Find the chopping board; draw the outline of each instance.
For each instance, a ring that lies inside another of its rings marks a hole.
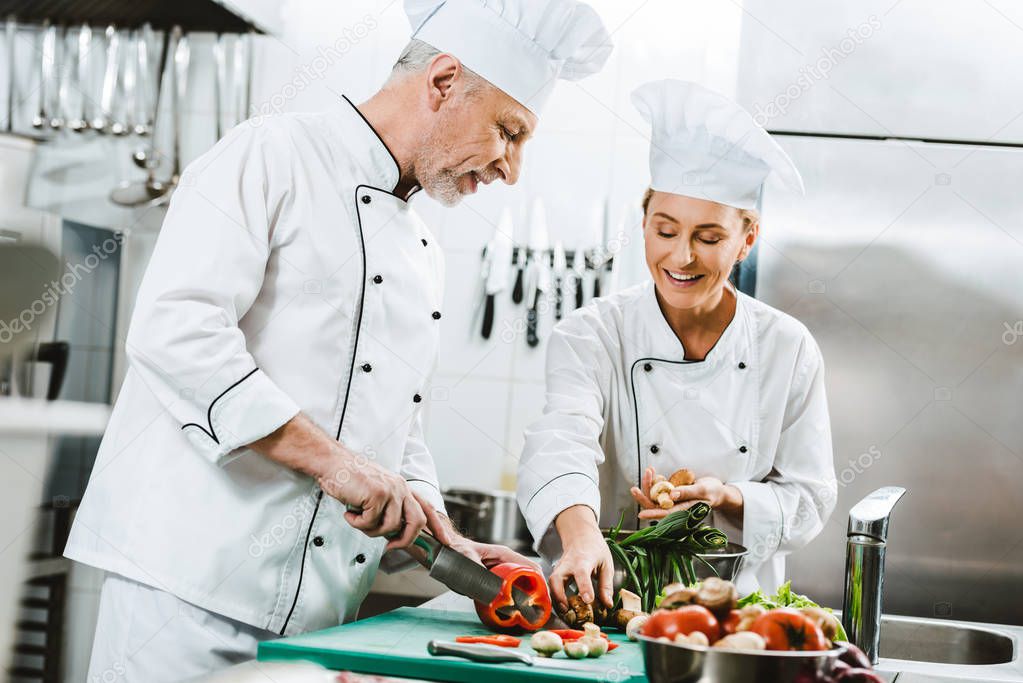
[[[426,652],[429,640],[453,641],[457,636],[489,634],[474,613],[421,608],[404,607],[378,616],[328,629],[261,643],[258,650],[258,659],[262,661],[311,661],[332,669],[429,680],[471,683],[488,679],[511,683],[519,682],[568,683],[599,680],[616,683],[645,681],[642,651],[638,643],[630,642],[622,633],[608,633],[609,637],[621,647],[596,659],[572,660],[561,654],[546,660],[551,666],[532,666],[516,663],[479,663],[456,657],[435,657]],[[520,648],[531,653],[526,635]]]

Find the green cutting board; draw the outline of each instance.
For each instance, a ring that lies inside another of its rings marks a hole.
[[[488,634],[474,613],[405,607],[391,612],[329,629],[261,643],[257,652],[260,661],[311,661],[332,669],[429,680],[474,683],[488,678],[500,683],[603,681],[607,683],[626,683],[646,680],[640,646],[619,633],[608,634],[620,647],[597,659],[571,660],[560,654],[552,659],[564,664],[558,669],[514,663],[484,664],[456,657],[432,656],[426,651],[429,640],[453,641],[457,636]],[[520,647],[530,652],[527,635]]]

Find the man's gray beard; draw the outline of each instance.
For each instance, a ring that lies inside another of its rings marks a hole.
[[[458,186],[460,175],[450,169],[438,168],[435,159],[446,149],[436,132],[432,132],[424,142],[415,158],[414,167],[418,184],[422,187],[426,194],[446,207],[453,207],[460,203],[462,196]]]

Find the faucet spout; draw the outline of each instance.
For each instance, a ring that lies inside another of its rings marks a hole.
[[[895,505],[907,491],[903,487],[889,486],[878,489],[854,505],[849,514],[842,621],[851,642],[861,648],[873,664],[877,664],[879,656],[879,644],[884,574],[884,563],[890,515]]]

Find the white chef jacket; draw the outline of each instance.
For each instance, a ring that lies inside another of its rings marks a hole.
[[[425,385],[436,359],[443,277],[442,252],[433,236],[404,200],[391,193],[400,178],[396,160],[352,103],[346,100],[338,112],[279,116],[243,123],[187,168],[176,191],[138,295],[126,345],[129,366],[65,552],[66,556],[166,591],[207,610],[284,635],[330,626],[352,618],[370,587],[385,543],[354,530],[343,520],[344,505],[322,493],[314,481],[243,447],[277,429],[300,411],[359,456],[400,474],[438,510],[444,511],[433,463],[423,439],[420,409]]]
[[[740,529],[718,514],[707,519],[750,550],[738,582],[744,595],[759,586],[772,590],[784,581],[784,556],[818,535],[834,507],[837,493],[821,354],[809,331],[795,319],[737,291],[736,314],[703,362],[684,362],[684,349],[659,309],[653,283],[649,281],[597,300],[569,315],[555,328],[548,346],[546,403],[543,416],[527,427],[518,478],[518,499],[540,553],[551,560],[561,555],[561,543],[552,525],[558,513],[579,503],[591,507],[604,528],[615,525],[624,509],[627,528],[636,528],[638,508],[629,491],[649,465],[666,476],[684,466],[699,476],[713,476],[740,489],[745,500]]]

